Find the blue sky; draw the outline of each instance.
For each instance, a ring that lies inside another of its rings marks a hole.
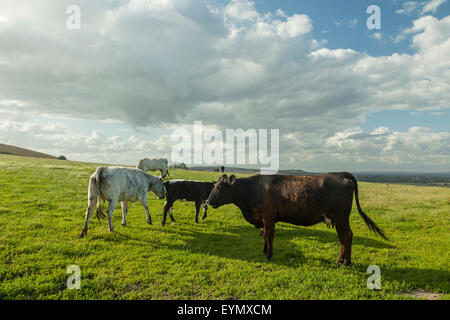
[[[325,37],[328,41],[327,45],[330,49],[345,48],[351,48],[375,56],[390,55],[394,53],[413,53],[409,40],[396,43],[390,41],[390,37],[395,37],[402,29],[411,27],[412,20],[420,15],[420,10],[415,10],[408,14],[400,14],[396,13],[406,1],[394,0],[374,0],[370,1],[362,0],[347,0],[343,1],[327,0],[319,0],[313,1],[299,0],[267,1],[255,0],[256,7],[265,12],[275,12],[278,8],[284,11],[289,15],[300,13],[307,14],[313,20],[314,26],[313,34],[315,38]],[[367,30],[366,21],[370,15],[365,12],[370,5],[377,5],[381,8],[382,20],[381,30]],[[433,15],[438,18],[444,17],[450,13],[450,2],[444,2]],[[380,31],[383,35],[383,40],[379,41],[369,36]]]
[[[174,145],[170,135],[178,128],[192,129],[194,121],[202,121],[205,127],[224,129],[275,128],[280,129],[280,167],[319,171],[387,171],[449,171],[450,165],[450,2],[445,0],[402,1],[398,0],[373,1],[293,0],[274,1],[252,0],[152,0],[108,1],[70,0],[29,2],[25,0],[0,2],[0,141],[57,155],[63,154],[74,160],[126,164],[133,164],[141,157],[169,157]],[[381,10],[381,30],[369,30],[366,25],[368,5],[378,5]],[[80,29],[69,29],[67,8],[71,5],[79,6],[81,14]]]

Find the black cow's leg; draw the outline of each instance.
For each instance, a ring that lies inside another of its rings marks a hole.
[[[199,223],[198,218],[200,207],[200,203],[199,201],[195,201],[195,222],[198,223]]]
[[[338,233],[340,244],[340,252],[338,260],[338,263],[342,263],[343,265],[347,266],[351,264],[351,253],[352,239],[353,235],[348,219],[347,221],[339,223],[337,223],[336,228]]]
[[[161,223],[163,227],[165,225],[166,221],[167,214],[169,211],[172,205],[173,204],[168,201],[167,200],[164,204],[163,215],[162,223]]]
[[[174,219],[172,211],[173,207],[172,208],[173,203],[170,208],[169,211],[169,215],[171,219],[172,222],[175,222],[175,219]]]
[[[204,214],[202,218],[203,221],[207,216],[207,206],[206,204],[203,208],[204,210]]]

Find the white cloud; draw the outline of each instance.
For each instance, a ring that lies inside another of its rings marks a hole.
[[[430,12],[435,13],[440,5],[446,2],[448,0],[432,0],[426,4],[422,9],[422,14],[424,14]]]
[[[381,127],[371,132],[364,132],[361,128],[350,129],[340,132],[329,138],[325,139],[324,146],[331,155],[336,158],[336,162],[363,162],[367,168],[373,167],[377,163],[383,163],[385,168],[400,170],[407,168],[416,168],[417,163],[427,162],[429,166],[438,169],[444,170],[450,161],[450,132],[432,132],[430,128],[420,127],[411,127],[408,131],[404,132],[395,131],[391,132],[388,128]]]
[[[355,27],[358,22],[358,19],[356,18],[348,20],[336,21],[334,24],[338,27],[345,26],[351,29]]]
[[[300,15],[296,14],[287,18],[286,22],[277,22],[276,25],[277,32],[280,36],[290,38],[294,38],[300,35],[308,34],[312,29],[312,23],[310,18],[306,15]]]
[[[419,10],[425,3],[426,2],[414,1],[406,1],[402,3],[402,9],[397,10],[396,13],[399,14],[405,14],[410,15],[415,12]]]
[[[256,19],[259,15],[255,8],[253,1],[241,0],[231,0],[229,4],[225,8],[225,14],[229,17],[238,21],[252,20]]]
[[[395,12],[395,13],[400,14],[412,15],[413,14],[419,14],[423,15],[430,12],[434,14],[437,10],[439,6],[448,1],[446,0],[431,0],[429,1],[406,1],[402,3],[402,8],[396,11]]]
[[[406,1],[402,3],[402,9],[397,10],[396,13],[399,14],[404,14],[408,15],[417,14],[419,13],[423,15],[430,12],[434,14],[437,10],[439,6],[446,2],[448,0],[432,0],[428,1]]]
[[[282,17],[286,18],[288,17],[285,12],[281,9],[277,9],[276,11],[276,15]]]
[[[145,157],[156,157],[163,156],[169,159],[172,143],[170,139],[170,135],[162,135],[155,140],[139,138],[133,134],[124,137],[118,135],[106,136],[99,131],[94,129],[90,134],[82,134],[73,132],[72,128],[65,124],[56,122],[49,124],[42,124],[29,119],[26,121],[0,120],[0,142],[14,145],[58,156],[62,154],[71,160],[76,160],[114,164],[118,164],[135,165],[138,159]]]
[[[298,167],[302,167],[303,159],[317,159],[317,155],[329,158],[321,148],[326,138],[344,132],[346,128],[360,126],[368,112],[387,110],[427,110],[435,112],[449,108],[450,94],[449,53],[450,16],[439,19],[429,16],[417,18],[405,34],[410,35],[415,54],[395,54],[378,58],[352,49],[330,49],[325,47],[327,39],[313,39],[313,22],[306,14],[287,16],[284,12],[262,15],[251,1],[231,1],[225,7],[213,2],[155,0],[151,1],[111,1],[105,2],[79,1],[82,12],[83,28],[77,31],[65,29],[65,9],[71,1],[46,1],[32,2],[17,0],[0,4],[0,10],[7,23],[0,22],[0,43],[7,43],[0,52],[0,115],[13,122],[9,136],[3,131],[2,140],[12,141],[12,133],[28,131],[38,135],[43,128],[17,124],[29,121],[31,112],[57,117],[117,121],[136,127],[192,124],[195,119],[222,128],[280,128],[280,135],[303,139],[301,156],[283,139],[282,157],[287,164],[299,158]],[[79,141],[81,151],[73,152],[87,159],[95,150],[81,147],[87,141],[108,141],[114,148],[104,149],[102,159],[115,154],[112,149],[124,150],[128,141],[126,137],[118,138],[82,136],[68,132],[64,140],[31,140],[49,150],[52,143],[60,145],[66,141],[69,148],[72,139]]]
[[[372,34],[371,37],[375,39],[380,41],[381,39],[382,41],[382,33],[380,32],[376,32]]]

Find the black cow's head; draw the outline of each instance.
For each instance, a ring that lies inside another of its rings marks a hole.
[[[235,175],[231,175],[229,178],[225,173],[218,181],[215,185],[208,198],[204,204],[209,205],[214,208],[217,208],[221,206],[232,202],[233,194],[233,185],[236,179]]]

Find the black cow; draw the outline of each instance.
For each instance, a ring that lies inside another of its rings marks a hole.
[[[246,178],[236,179],[233,174],[228,178],[226,174],[221,177],[205,203],[215,208],[231,203],[239,207],[245,219],[258,228],[263,228],[265,243],[263,251],[268,259],[272,258],[275,223],[281,221],[297,225],[308,226],[322,222],[336,226],[341,246],[338,262],[348,266],[351,262],[351,247],[353,234],[350,227],[349,221],[353,200],[353,191],[355,194],[356,204],[360,215],[371,230],[376,232],[385,239],[387,239],[382,231],[362,210],[359,203],[357,181],[353,175],[346,172],[340,173],[330,173],[321,175],[299,176],[273,175],[259,175]]]
[[[198,218],[199,210],[202,204],[208,197],[212,190],[214,186],[214,182],[209,182],[186,180],[169,180],[164,183],[166,188],[166,201],[164,205],[164,211],[163,215],[162,226],[165,226],[167,213],[168,211],[171,219],[171,220],[175,222],[175,220],[172,214],[172,208],[174,201],[179,200],[194,201],[196,213],[195,218],[196,223],[198,223]],[[204,220],[207,216],[207,206],[204,206],[204,214],[201,220]]]

